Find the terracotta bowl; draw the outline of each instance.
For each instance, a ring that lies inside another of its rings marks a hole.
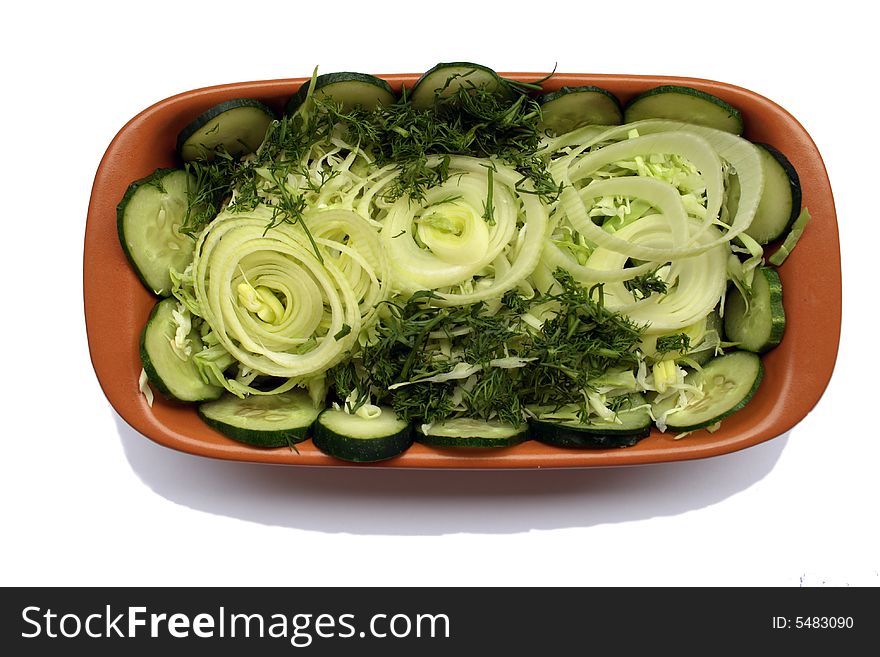
[[[809,134],[786,110],[754,92],[723,83],[698,79],[646,76],[557,74],[543,85],[548,92],[564,85],[597,85],[613,91],[624,102],[641,91],[662,84],[688,85],[715,94],[743,111],[748,139],[772,144],[785,153],[798,171],[803,189],[803,201],[814,217],[797,248],[780,269],[788,324],[782,344],[764,357],[766,372],[761,388],[746,408],[724,421],[718,433],[699,432],[680,440],[655,430],[651,436],[631,448],[603,450],[569,450],[550,447],[534,441],[501,450],[435,449],[417,444],[397,458],[373,466],[401,468],[549,468],[633,465],[702,458],[733,452],[774,438],[794,427],[818,402],[831,376],[839,344],[841,309],[841,278],[838,233],[832,193],[822,159]],[[84,306],[91,360],[103,390],[113,407],[134,429],[160,444],[189,453],[223,459],[293,465],[332,466],[352,465],[324,455],[308,440],[296,448],[259,449],[233,442],[202,423],[193,406],[165,401],[159,395],[151,409],[137,389],[139,373],[138,338],[156,298],[143,287],[125,259],[117,238],[115,208],[129,184],[158,168],[177,165],[174,147],[177,133],[199,113],[222,101],[238,97],[256,97],[279,110],[305,78],[231,84],[189,91],[161,101],[129,120],[110,144],[98,168],[89,205],[84,248]],[[394,87],[415,82],[417,74],[383,75]],[[505,74],[514,79],[535,80],[541,74]]]

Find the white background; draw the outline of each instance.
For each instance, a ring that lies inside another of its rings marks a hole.
[[[143,4],[15,3],[4,10],[3,64],[2,141],[0,384],[0,584],[237,585],[879,585],[878,504],[880,498],[876,322],[878,210],[876,33],[854,3],[768,3],[569,3],[507,2],[497,8],[473,1],[415,2],[195,3],[151,1]],[[137,434],[118,418],[101,393],[89,360],[82,312],[82,241],[91,182],[103,152],[118,129],[142,108],[183,90],[226,82],[304,76],[318,63],[324,71],[417,72],[449,59],[477,61],[501,71],[552,69],[567,72],[670,74],[717,79],[750,88],[778,102],[802,121],[823,154],[837,199],[844,273],[844,325],[839,360],[832,382],[817,408],[789,434],[747,451],[700,462],[597,471],[466,473],[307,470],[214,462],[166,450]]]

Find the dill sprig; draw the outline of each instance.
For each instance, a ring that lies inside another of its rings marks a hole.
[[[681,354],[687,354],[690,348],[690,337],[685,333],[677,333],[679,334],[667,335],[659,337],[656,342],[656,351],[660,354],[665,354],[671,352],[677,352]]]
[[[633,296],[636,301],[645,299],[655,293],[664,294],[667,292],[668,286],[666,282],[658,276],[659,266],[657,269],[635,277],[624,282],[624,286]]]
[[[494,175],[495,169],[493,165],[487,165],[487,198],[484,204],[484,211],[482,216],[488,225],[495,225],[494,208],[494,204],[493,200],[494,194]]]
[[[223,149],[218,149],[214,161],[194,161],[185,164],[185,170],[193,177],[194,183],[188,191],[187,198],[187,206],[180,232],[195,239],[204,228],[219,212],[225,200],[231,192],[235,182],[236,161]]]

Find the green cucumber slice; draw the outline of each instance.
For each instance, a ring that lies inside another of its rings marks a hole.
[[[405,451],[413,442],[411,427],[408,422],[398,419],[393,409],[381,406],[381,413],[378,417],[366,418],[340,410],[328,409],[320,413],[314,428],[313,442],[322,452],[340,459],[356,462],[373,462],[391,458]]]
[[[543,128],[559,135],[566,133],[586,125],[618,125],[622,123],[623,113],[619,100],[611,92],[596,86],[563,87],[557,91],[545,94],[539,100],[541,107]]]
[[[767,244],[780,238],[794,221],[800,212],[802,196],[798,174],[787,158],[775,148],[765,144],[756,144],[760,153],[765,182],[763,193],[754,219],[745,232],[761,244]]]
[[[652,423],[649,405],[643,395],[636,393],[629,396],[617,413],[617,422],[604,421],[597,419],[589,423],[581,423],[576,418],[571,420],[534,418],[530,422],[532,437],[543,443],[563,448],[612,448],[632,446],[650,434]]]
[[[341,105],[343,110],[348,111],[358,107],[371,111],[377,107],[393,104],[397,98],[388,82],[371,75],[353,72],[337,72],[316,76],[313,97],[327,97]],[[297,92],[287,102],[284,112],[288,116],[293,114],[306,100],[311,82],[307,81],[301,85]]]
[[[790,230],[779,247],[768,259],[769,263],[778,267],[783,265],[786,260],[798,243],[807,225],[811,220],[811,215],[805,206],[799,214],[792,225]]]
[[[301,390],[271,395],[252,395],[243,399],[230,394],[225,395],[218,400],[200,404],[198,411],[204,422],[231,439],[259,447],[275,447],[291,445],[305,440],[320,412],[307,393]]]
[[[627,104],[624,114],[626,123],[647,119],[662,119],[677,120],[717,129],[739,135],[743,132],[743,121],[741,112],[718,97],[690,87],[671,85],[664,85],[649,90],[635,97]]]
[[[778,273],[770,267],[761,267],[755,271],[748,308],[742,295],[735,289],[731,289],[727,295],[724,312],[724,331],[728,340],[737,343],[740,349],[757,353],[763,353],[778,345],[781,341],[785,330],[786,322],[782,296],[782,285]]]
[[[184,162],[199,160],[208,161],[215,159],[218,147],[222,147],[231,155],[235,157],[255,152],[262,143],[269,125],[276,118],[273,110],[257,100],[244,98],[226,101],[207,110],[186,126],[179,134],[177,140],[177,150]]]
[[[159,301],[153,309],[141,336],[140,353],[143,368],[150,382],[161,393],[167,397],[182,401],[201,401],[217,399],[222,393],[224,388],[204,383],[192,359],[182,359],[172,348],[177,328],[172,313],[178,309],[178,300],[171,298]],[[196,353],[204,347],[197,330],[193,329],[187,336],[192,346],[192,353]]]
[[[496,72],[489,68],[478,64],[467,62],[453,62],[451,63],[440,63],[425,72],[418,80],[409,93],[409,99],[413,107],[420,109],[427,109],[432,107],[438,97],[447,97],[454,94],[460,87],[471,88],[482,87],[508,97],[511,93],[510,87]]]
[[[498,421],[469,418],[452,418],[416,428],[416,440],[421,443],[438,447],[495,448],[515,445],[528,439],[528,427],[524,424],[518,427]]]
[[[720,421],[744,407],[757,391],[763,376],[763,368],[760,358],[754,353],[743,351],[737,351],[716,358],[710,361],[699,371],[693,371],[685,377],[685,382],[692,385],[700,386],[704,394],[702,398],[696,399],[682,409],[674,412],[678,399],[676,395],[652,406],[655,419],[665,416],[666,427],[679,431],[689,431],[708,427]]]
[[[195,243],[192,238],[178,231],[184,222],[189,201],[188,197],[195,184],[195,178],[184,170],[170,169],[158,169],[151,175],[130,185],[117,207],[117,231],[123,251],[137,274],[146,287],[159,296],[171,295],[172,284],[169,272],[172,268],[181,273],[192,262]]]

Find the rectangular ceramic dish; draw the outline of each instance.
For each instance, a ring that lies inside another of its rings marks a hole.
[[[832,192],[820,153],[804,128],[786,110],[752,91],[723,83],[697,79],[650,76],[556,74],[543,85],[548,92],[563,86],[598,85],[616,94],[623,103],[639,92],[663,84],[687,85],[712,93],[743,111],[746,138],[771,144],[785,153],[800,174],[804,203],[814,216],[797,248],[779,271],[783,284],[787,329],[781,345],[763,357],[766,373],[759,391],[746,408],[725,420],[717,433],[699,432],[681,440],[656,431],[632,448],[605,450],[563,450],[532,441],[501,450],[442,450],[416,444],[401,456],[376,465],[382,467],[425,468],[546,468],[632,465],[702,458],[727,453],[758,444],[786,432],[807,415],[820,398],[830,378],[838,350],[841,309],[841,279],[838,233]],[[116,227],[116,206],[129,184],[158,168],[176,165],[174,146],[178,132],[198,114],[225,99],[254,97],[279,110],[305,78],[230,84],[185,92],[155,104],[129,121],[112,141],[99,165],[89,206],[84,245],[84,307],[91,358],[100,383],[110,403],[133,428],[162,445],[193,454],[232,460],[285,464],[336,466],[351,465],[324,455],[307,440],[296,448],[259,449],[231,441],[202,423],[192,406],[169,402],[158,396],[151,409],[139,391],[139,336],[155,300],[129,266],[119,244]],[[401,74],[384,76],[396,89],[417,79],[418,75]],[[542,74],[503,74],[517,80],[537,80]]]

